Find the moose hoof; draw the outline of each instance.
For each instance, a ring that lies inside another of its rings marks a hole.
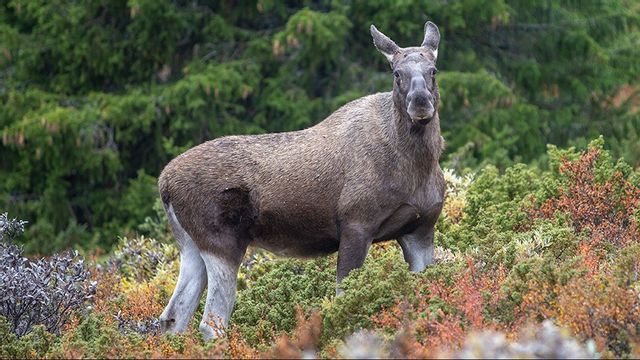
[[[159,322],[161,332],[174,332],[174,328],[175,326],[176,320],[172,318],[166,318],[160,317]]]
[[[210,340],[219,338],[223,336],[224,334],[224,330],[220,328],[221,329],[214,329],[209,323],[205,322],[201,322],[199,325],[199,329],[203,335],[203,340],[204,338],[205,342]]]

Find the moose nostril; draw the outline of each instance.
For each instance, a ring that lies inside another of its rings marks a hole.
[[[428,101],[426,97],[420,96],[418,96],[413,99],[413,102],[414,100],[416,106],[426,106],[428,103]]]

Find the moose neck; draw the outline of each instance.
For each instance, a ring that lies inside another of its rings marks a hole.
[[[444,144],[440,132],[439,116],[436,108],[435,114],[430,122],[424,126],[413,122],[407,112],[402,101],[398,101],[393,91],[392,100],[393,106],[392,117],[394,136],[398,142],[398,147],[403,154],[419,162],[423,162],[427,163],[439,160],[442,150]]]

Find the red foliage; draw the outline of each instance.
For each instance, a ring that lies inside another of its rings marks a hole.
[[[397,330],[404,329],[405,333],[416,335],[420,339],[411,345],[412,349],[405,349],[405,354],[410,357],[411,354],[423,356],[430,353],[429,349],[446,347],[455,348],[459,347],[468,333],[475,329],[497,329],[497,324],[489,315],[492,310],[496,308],[504,296],[499,290],[506,277],[506,272],[502,267],[482,273],[476,267],[472,260],[468,259],[468,270],[456,276],[453,280],[454,286],[448,286],[444,281],[435,281],[424,284],[418,288],[427,289],[426,295],[422,294],[420,290],[416,290],[417,301],[414,303],[404,300],[374,316],[372,320],[377,326]],[[444,304],[434,311],[430,310],[434,303]]]
[[[322,318],[319,312],[313,312],[307,320],[301,308],[297,306],[296,310],[297,316],[297,325],[292,338],[284,334],[277,339],[275,345],[271,351],[263,355],[263,357],[270,358],[284,358],[288,359],[305,357],[305,355],[314,354],[319,339],[321,334]]]
[[[581,249],[584,254],[600,257],[602,245],[608,244],[622,246],[637,240],[640,236],[638,224],[634,217],[634,213],[640,205],[640,189],[624,178],[622,172],[616,171],[604,181],[598,181],[595,171],[597,162],[601,155],[601,148],[590,148],[575,161],[571,161],[565,158],[561,161],[560,172],[567,177],[567,186],[559,188],[559,195],[543,202],[539,208],[530,210],[533,218],[553,219],[557,211],[568,215],[572,225],[577,233],[587,230],[589,241],[589,249]]]
[[[96,293],[93,299],[94,303],[93,306],[93,311],[95,314],[106,315],[105,318],[110,323],[114,323],[114,318],[112,315],[114,308],[114,299],[122,292],[122,288],[120,284],[120,277],[114,272],[102,272],[96,270],[93,274],[93,278],[97,283]]]
[[[640,326],[640,294],[632,289],[619,285],[615,278],[607,274],[599,274],[574,279],[565,285],[559,284],[551,286],[544,283],[539,286],[532,286],[521,305],[521,311],[535,318],[554,319],[557,324],[570,330],[582,340],[594,339],[599,350],[608,348],[614,351],[616,356],[624,354],[628,349],[619,348],[621,343],[626,341],[631,344],[640,344],[640,334],[638,330]]]

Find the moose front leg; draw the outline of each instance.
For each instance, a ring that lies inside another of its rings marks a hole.
[[[363,265],[365,259],[372,241],[372,237],[364,230],[356,228],[344,228],[341,232],[337,264],[337,282],[338,286],[336,292],[337,295],[341,295],[343,291],[339,286],[340,282],[348,275],[351,270],[359,268]]]
[[[402,249],[405,261],[409,264],[410,271],[418,273],[422,271],[429,265],[433,263],[434,253],[434,225],[429,226],[424,226],[418,229],[413,233],[401,237],[398,241]]]

